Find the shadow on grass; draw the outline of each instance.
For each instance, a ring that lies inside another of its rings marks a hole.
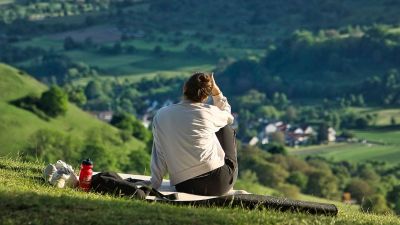
[[[0,192],[0,212],[0,221],[12,224],[86,224],[187,224],[201,224],[214,223],[228,224],[233,222],[232,218],[229,218],[212,210],[207,211],[204,209],[179,207],[161,204],[143,202],[138,200],[116,199],[89,199],[94,197],[93,196],[86,198],[85,193],[77,193],[77,196],[69,196],[65,195],[57,196],[50,196],[45,194],[31,193],[10,193]]]

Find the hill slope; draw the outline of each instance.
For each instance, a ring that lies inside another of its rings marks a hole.
[[[73,104],[68,104],[68,110],[65,116],[55,118],[48,121],[41,119],[29,111],[21,109],[13,105],[9,104],[9,101],[17,99],[30,94],[40,94],[48,88],[23,72],[17,70],[4,64],[0,64],[0,119],[0,130],[3,130],[0,134],[0,155],[10,154],[14,155],[18,152],[22,152],[30,140],[30,136],[40,129],[46,129],[60,132],[64,134],[68,135],[77,140],[82,140],[86,134],[97,130],[106,130],[113,134],[117,134],[118,130],[106,123],[100,121],[89,114],[81,110]],[[144,147],[144,143],[134,138],[125,144],[125,147],[131,149],[140,149]]]
[[[158,203],[149,203],[142,201],[100,195],[92,193],[87,193],[71,189],[57,189],[44,183],[41,177],[41,170],[44,165],[24,162],[0,158],[0,205],[0,221],[6,224],[25,224],[29,222],[33,224],[127,224],[133,223],[138,224],[301,224],[324,224],[400,224],[399,218],[394,216],[380,216],[361,213],[352,207],[339,204],[339,215],[335,217],[317,216],[306,214],[277,212],[270,210],[247,210],[239,208],[231,209],[219,208],[181,207]]]

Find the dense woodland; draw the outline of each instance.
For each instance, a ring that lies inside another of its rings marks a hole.
[[[39,158],[46,161],[53,161],[60,158],[77,162],[83,155],[90,155],[100,169],[147,173],[151,148],[151,132],[138,121],[145,113],[152,117],[154,101],[158,107],[167,101],[177,102],[180,98],[182,85],[190,72],[183,70],[173,76],[165,76],[158,70],[167,70],[178,65],[156,66],[174,58],[179,64],[191,59],[211,64],[217,80],[237,115],[239,140],[243,142],[239,147],[240,179],[249,184],[256,182],[282,191],[284,195],[295,198],[300,192],[339,201],[343,192],[349,192],[365,211],[377,213],[400,212],[400,167],[375,161],[360,163],[338,162],[322,158],[310,157],[303,159],[288,155],[281,137],[277,136],[270,145],[247,146],[245,141],[254,136],[264,125],[259,118],[298,124],[311,124],[321,130],[329,126],[338,130],[343,136],[354,137],[350,129],[363,129],[376,127],[377,114],[360,114],[353,111],[350,107],[400,107],[400,39],[399,2],[391,0],[379,1],[318,1],[301,0],[269,1],[221,1],[110,1],[104,0],[88,1],[30,1],[26,0],[0,6],[0,61],[21,68],[52,88],[41,96],[28,96],[11,103],[34,113],[46,121],[63,114],[66,99],[87,111],[114,111],[114,117],[110,123],[121,131],[113,136],[106,130],[93,131],[78,139],[51,130],[40,130],[31,137],[31,145],[24,150],[28,159]],[[128,79],[134,77],[118,71],[119,61],[107,68],[90,61],[85,54],[102,59],[122,57],[147,57],[142,61],[129,61],[129,66],[147,66],[143,71],[158,71],[154,76]],[[81,38],[77,35],[64,35],[60,38],[47,39],[41,44],[35,44],[35,39],[102,25],[114,27],[119,33],[113,41],[100,41],[89,37]],[[145,151],[126,151],[118,156],[113,150],[123,147],[133,137],[146,143]],[[311,144],[325,143],[326,137],[319,135]],[[391,126],[396,128],[396,122],[393,118]],[[85,56],[77,59],[80,53]]]

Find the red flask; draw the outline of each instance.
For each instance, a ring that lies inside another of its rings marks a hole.
[[[79,178],[79,187],[85,191],[89,191],[91,187],[91,182],[92,176],[93,170],[92,172],[93,165],[92,161],[89,159],[85,159],[87,160],[82,161],[80,173]]]

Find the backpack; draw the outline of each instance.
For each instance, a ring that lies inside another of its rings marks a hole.
[[[144,184],[141,180],[133,179],[129,178],[125,180],[120,177],[117,173],[113,172],[102,172],[97,174],[92,177],[91,186],[91,190],[103,194],[109,194],[120,197],[126,197],[140,199],[144,199],[148,196],[155,196],[161,199],[166,200],[176,200],[177,198],[176,194],[165,195],[150,186]]]

